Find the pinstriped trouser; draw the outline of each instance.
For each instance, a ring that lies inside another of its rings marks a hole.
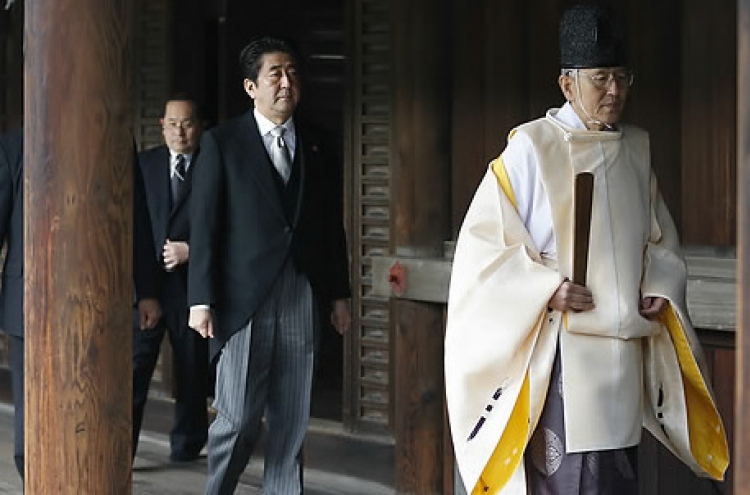
[[[234,335],[226,344],[218,361],[215,404],[217,415],[209,429],[207,495],[224,495],[233,493],[246,466],[259,436],[262,418],[265,411],[268,433],[265,456],[264,481],[264,495],[282,495],[302,493],[302,473],[301,458],[303,442],[309,421],[314,342],[313,331],[313,296],[308,280],[288,262],[268,297],[250,323]]]

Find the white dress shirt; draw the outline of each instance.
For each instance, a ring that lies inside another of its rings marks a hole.
[[[274,137],[272,136],[271,132],[277,125],[264,116],[256,109],[254,109],[254,116],[256,120],[260,134],[263,140],[264,145],[270,156]],[[296,136],[293,118],[289,118],[286,122],[281,125],[286,129],[286,131],[283,137],[285,143],[289,151],[289,155],[292,162],[294,161],[296,146]]]

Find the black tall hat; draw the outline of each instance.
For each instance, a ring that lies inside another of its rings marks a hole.
[[[623,27],[614,12],[609,8],[600,4],[582,4],[569,8],[563,15],[560,22],[560,62],[562,68],[618,67],[627,65],[627,56],[625,35]]]

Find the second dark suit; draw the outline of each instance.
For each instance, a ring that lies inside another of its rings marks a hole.
[[[14,457],[19,474],[23,477],[24,463],[23,459],[24,453],[23,418],[24,413],[23,388],[24,347],[23,332],[24,325],[23,306],[24,279],[23,220],[23,132],[19,128],[0,138],[0,245],[5,241],[7,248],[2,273],[2,327],[9,337],[10,352],[9,352],[14,404],[15,408],[14,423],[15,436]]]
[[[174,424],[170,434],[172,460],[189,460],[198,456],[206,441],[208,424],[206,399],[208,391],[209,372],[207,342],[188,327],[187,286],[188,263],[178,265],[174,271],[161,271],[159,297],[163,310],[162,319],[155,328],[143,330],[134,327],[133,384],[133,444],[135,453],[150,383],[164,336],[168,334],[174,357],[174,377],[176,388]],[[167,239],[171,241],[188,241],[190,233],[189,202],[191,184],[192,164],[188,169],[182,192],[178,198],[172,198],[170,183],[170,152],[166,146],[160,146],[139,154],[139,164],[144,178],[146,195],[153,233],[154,244],[152,254],[157,259],[161,259],[163,247]]]
[[[14,460],[20,476],[24,476],[24,299],[24,271],[23,144],[23,129],[16,129],[0,138],[0,244],[5,243],[7,247],[2,274],[2,294],[0,298],[0,309],[2,313],[2,330],[8,334],[10,343],[9,359],[12,377],[12,388],[14,404]],[[145,197],[142,175],[136,166],[133,175],[133,218],[134,226],[133,259],[133,277],[136,301],[155,297],[154,275],[157,269],[155,260],[150,255],[150,248],[152,244],[150,220],[145,205]]]

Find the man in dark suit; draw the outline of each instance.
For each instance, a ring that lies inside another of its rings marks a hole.
[[[171,460],[177,462],[193,461],[198,458],[207,438],[208,425],[207,398],[209,374],[208,343],[188,327],[187,284],[190,227],[189,206],[192,173],[202,129],[195,101],[184,95],[178,95],[166,102],[164,115],[160,120],[165,144],[139,154],[139,163],[144,179],[154,241],[151,255],[160,260],[162,265],[160,299],[163,310],[162,320],[154,328],[134,329],[133,353],[133,453],[136,449],[150,382],[155,368],[164,334],[168,333],[173,352],[176,395],[173,427],[170,434]]]
[[[14,457],[18,472],[22,478],[24,473],[23,398],[23,293],[24,289],[23,268],[24,261],[23,242],[23,198],[22,194],[23,174],[23,133],[21,129],[17,129],[0,138],[0,243],[6,243],[6,251],[2,274],[2,293],[3,329],[8,337],[10,365],[12,377],[12,390],[15,409],[14,414],[14,426],[15,434]]]
[[[350,326],[348,257],[342,219],[340,182],[335,158],[306,126],[293,117],[301,93],[296,54],[288,43],[274,38],[260,38],[245,46],[240,57],[245,90],[254,102],[254,109],[205,133],[201,145],[201,154],[195,170],[191,206],[191,264],[189,279],[190,326],[210,340],[213,357],[219,354],[215,404],[217,416],[209,429],[207,494],[232,494],[256,444],[264,412],[268,431],[265,453],[264,494],[302,493],[301,450],[309,419],[316,315],[330,313],[333,326],[342,334]]]
[[[0,137],[0,244],[5,243],[6,251],[2,274],[2,294],[0,301],[2,312],[2,328],[9,337],[9,358],[12,377],[12,389],[14,405],[14,460],[20,476],[24,477],[24,321],[23,310],[24,277],[23,168],[23,129],[16,129]],[[155,325],[161,315],[161,309],[156,296],[155,278],[156,264],[151,255],[151,230],[145,200],[142,175],[136,166],[134,172],[134,241],[133,245],[135,297],[138,310],[138,324],[143,328]]]

